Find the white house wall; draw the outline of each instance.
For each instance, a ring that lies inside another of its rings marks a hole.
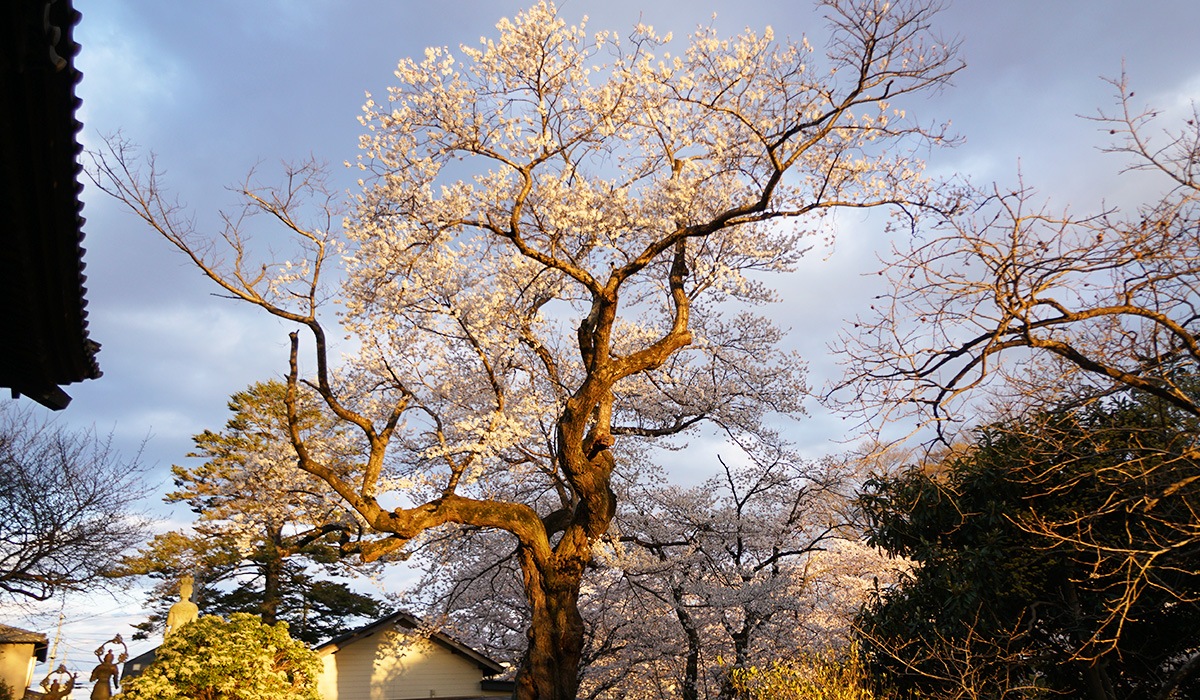
[[[476,663],[424,637],[387,630],[353,641],[335,652],[323,656],[324,670],[318,687],[325,700],[414,700],[430,698],[475,698],[483,696],[506,696],[501,692],[482,692],[479,684],[484,675]]]
[[[34,660],[35,645],[31,643],[5,643],[0,645],[0,678],[15,692],[15,697],[20,698],[31,684],[35,661]]]

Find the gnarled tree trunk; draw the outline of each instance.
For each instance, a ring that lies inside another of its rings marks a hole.
[[[525,588],[531,611],[531,623],[527,633],[528,647],[517,676],[517,685],[514,697],[520,700],[576,700],[579,682],[578,673],[584,642],[584,625],[578,606],[582,566],[567,566],[562,570],[541,570],[535,567],[526,567],[524,572]],[[573,557],[581,565],[585,562]]]

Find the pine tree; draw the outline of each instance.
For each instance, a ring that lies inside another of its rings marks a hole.
[[[120,573],[160,579],[151,594],[152,614],[140,627],[140,639],[162,625],[180,578],[190,573],[197,581],[196,603],[205,614],[228,615],[235,612],[257,613],[266,624],[288,621],[296,637],[312,644],[340,632],[348,619],[381,616],[386,610],[377,600],[355,593],[344,583],[315,579],[306,568],[315,563],[330,572],[345,570],[339,557],[339,546],[357,534],[360,525],[323,482],[295,467],[296,456],[288,440],[283,384],[273,381],[256,384],[232,396],[228,406],[233,413],[223,432],[206,431],[194,437],[197,450],[188,456],[207,460],[198,467],[173,466],[176,490],[165,497],[169,503],[186,503],[198,516],[191,532],[174,531],[156,536],[146,548],[123,560]],[[308,439],[324,451],[327,459],[348,474],[358,467],[333,423],[318,410],[315,401],[303,404],[298,418]]]

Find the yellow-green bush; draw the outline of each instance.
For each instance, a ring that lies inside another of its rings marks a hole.
[[[205,616],[184,625],[166,639],[156,652],[156,659],[146,672],[124,684],[124,700],[320,700],[316,686],[321,667],[317,655],[303,644],[289,636],[287,623],[265,626],[257,616],[236,612],[228,622],[216,616]]]
[[[854,648],[838,652],[830,651],[822,653],[801,653],[789,659],[776,660],[768,667],[755,666],[730,669],[729,680],[738,700],[887,700],[891,695],[877,692],[868,678]]]

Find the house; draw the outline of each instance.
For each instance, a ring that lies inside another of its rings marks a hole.
[[[73,27],[81,18],[70,0],[12,0],[0,4],[0,247],[0,338],[0,385],[57,411],[71,400],[60,386],[101,376],[96,357],[99,345],[89,338],[84,287],[80,174],[77,109],[80,103],[74,92],[81,75],[72,61],[80,47],[73,39]]]
[[[501,664],[443,633],[427,630],[419,619],[405,612],[398,612],[315,647],[325,667],[318,687],[324,700],[411,700],[433,698],[464,700],[477,698],[512,696],[514,682],[492,679],[506,670]]]
[[[128,678],[133,678],[142,674],[154,661],[156,657],[157,646],[128,660],[123,664],[120,678],[122,681]]]
[[[0,678],[14,693],[14,698],[21,698],[32,683],[35,664],[46,660],[47,640],[46,635],[0,624]]]

